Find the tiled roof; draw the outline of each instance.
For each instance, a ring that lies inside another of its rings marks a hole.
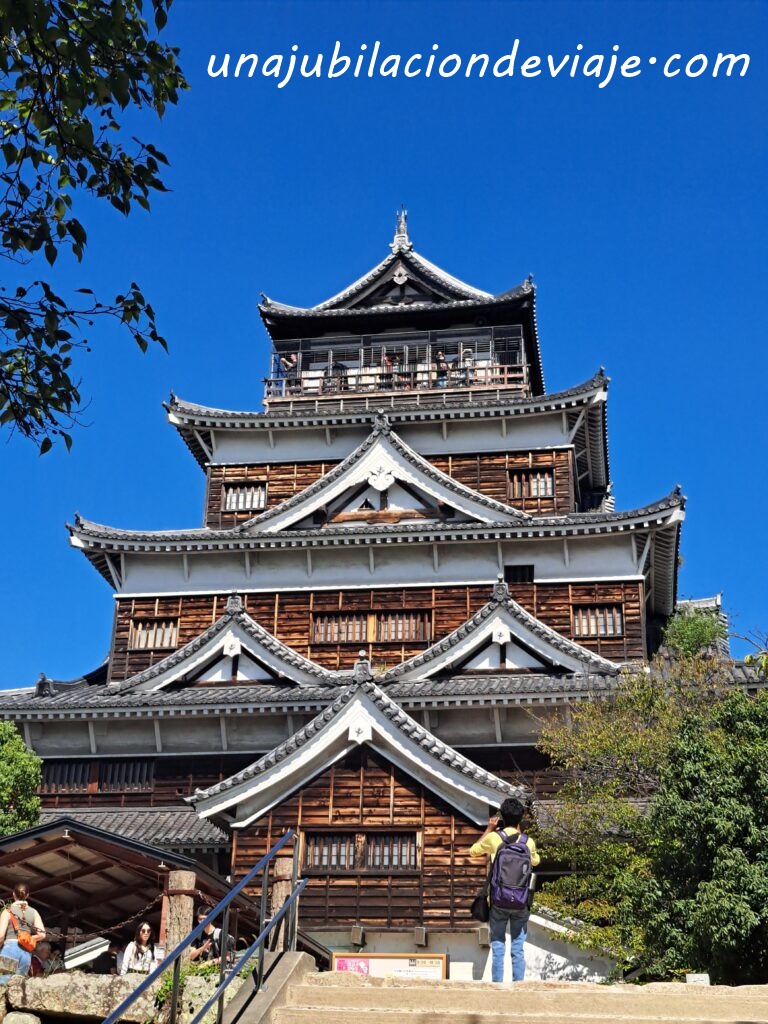
[[[153,531],[125,530],[96,523],[77,516],[75,525],[68,525],[71,534],[85,540],[122,542],[126,544],[150,544],[204,545],[214,547],[218,544],[230,546],[235,541],[256,546],[301,546],[302,542],[322,546],[354,542],[357,538],[368,544],[371,538],[384,536],[406,540],[448,542],[452,540],[501,539],[507,536],[544,535],[567,536],[570,529],[582,534],[609,533],[633,521],[665,518],[668,513],[684,509],[686,500],[677,488],[662,499],[638,508],[617,512],[590,512],[572,513],[559,516],[531,516],[514,523],[473,524],[409,525],[342,526],[324,527],[311,530],[289,530],[268,535],[243,536],[240,527],[219,530],[203,528],[171,531]]]
[[[387,414],[393,425],[438,419],[469,419],[491,414],[508,415],[543,412],[564,407],[575,407],[579,399],[588,399],[605,388],[609,381],[602,370],[590,379],[569,389],[536,397],[510,395],[468,403],[466,394],[447,391],[439,396],[440,406],[427,408],[415,404],[424,400],[424,395],[413,394],[414,408],[407,408],[400,404],[396,408],[388,409]],[[259,428],[268,429],[279,427],[311,427],[337,424],[369,424],[376,412],[291,412],[265,413],[219,409],[185,401],[172,393],[165,407],[181,430],[187,423],[200,426],[253,429]],[[455,399],[455,406],[451,407],[451,399]]]
[[[229,837],[212,822],[200,818],[190,806],[174,807],[106,808],[101,807],[45,809],[41,812],[41,824],[45,825],[62,818],[68,818],[112,834],[155,846],[179,849],[219,849],[229,846]]]
[[[50,697],[37,697],[33,689],[10,692],[0,690],[0,716],[8,717],[86,712],[90,714],[127,713],[133,716],[144,711],[149,715],[179,707],[211,714],[248,713],[266,709],[285,709],[311,712],[332,703],[352,679],[348,674],[335,686],[310,686],[259,684],[233,686],[193,687],[172,691],[127,692],[118,696],[99,686],[72,688]],[[620,677],[600,673],[570,674],[479,672],[405,682],[377,680],[379,687],[392,699],[410,707],[438,701],[447,705],[464,703],[463,698],[478,702],[527,702],[532,699],[584,694],[590,692],[609,692],[615,688]],[[731,664],[731,677],[734,686],[760,688],[768,686],[768,682],[761,680],[755,667],[737,661]]]
[[[514,787],[474,763],[440,740],[418,723],[381,689],[370,681],[354,683],[344,689],[334,701],[301,729],[266,755],[233,776],[197,793],[188,800],[197,802],[219,794],[258,777],[286,759],[324,729],[362,692],[389,721],[432,758],[482,785],[510,795],[519,793],[521,787]]]

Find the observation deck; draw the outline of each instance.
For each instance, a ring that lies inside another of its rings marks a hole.
[[[339,412],[386,408],[451,406],[498,400],[511,394],[523,398],[531,395],[529,364],[523,361],[523,334],[520,325],[473,328],[300,339],[281,343],[272,352],[272,374],[265,379],[264,405],[267,412]]]

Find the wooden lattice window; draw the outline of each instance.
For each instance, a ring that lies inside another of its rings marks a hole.
[[[69,761],[48,761],[43,764],[40,793],[52,793],[67,792],[71,793],[88,791],[91,774],[91,762],[87,761],[67,760]]]
[[[419,848],[417,832],[347,832],[308,832],[304,834],[304,847],[303,866],[305,872],[322,874],[331,873],[365,872],[375,874],[386,874],[419,870]]]
[[[312,626],[312,643],[366,643],[368,638],[368,615],[364,613],[335,613],[331,614],[318,614],[314,616]]]
[[[141,619],[131,620],[129,639],[129,649],[137,650],[175,648],[177,644],[178,630],[178,620],[174,618],[156,619]]]
[[[259,511],[265,509],[266,505],[267,486],[266,481],[237,481],[223,485],[223,510],[228,512],[251,511]]]
[[[151,792],[154,785],[154,762],[150,760],[127,760],[108,761],[99,763],[99,792],[133,791]]]
[[[403,643],[418,642],[429,643],[431,639],[431,614],[422,610],[401,610],[391,611],[315,614],[312,624],[312,642],[316,644],[327,643]]]
[[[375,636],[376,642],[384,643],[389,642],[429,642],[431,637],[431,618],[429,613],[424,611],[399,610],[391,612],[375,612]]]
[[[510,500],[550,497],[554,495],[554,469],[542,469],[527,468],[509,470],[508,496]]]
[[[574,636],[581,638],[616,637],[623,636],[624,630],[624,621],[622,605],[578,605],[573,608]]]

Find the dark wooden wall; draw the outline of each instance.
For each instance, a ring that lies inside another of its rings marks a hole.
[[[553,468],[555,475],[554,496],[515,501],[515,506],[533,514],[564,514],[575,510],[575,498],[572,449],[563,449],[526,453],[493,453],[473,455],[452,455],[427,457],[435,467],[465,485],[499,501],[507,503],[508,471],[528,467],[535,469]],[[224,483],[263,481],[267,484],[267,509],[272,508],[306,488],[334,467],[337,462],[308,462],[247,465],[211,465],[208,476],[205,525],[211,528],[228,528],[248,520],[258,513],[226,511],[221,507]]]
[[[413,609],[432,613],[432,643],[461,625],[490,599],[491,585],[483,586],[318,591],[243,595],[245,609],[262,626],[296,651],[329,669],[351,669],[362,644],[311,644],[311,621],[316,612]],[[624,637],[580,639],[580,644],[612,660],[640,659],[646,655],[643,589],[640,582],[510,584],[510,593],[524,608],[565,637],[573,637],[572,612],[576,603],[614,603],[623,605],[625,628]],[[119,599],[116,606],[113,650],[110,664],[111,680],[125,679],[167,656],[171,650],[128,650],[131,619],[156,617],[178,619],[178,646],[183,646],[209,627],[224,612],[227,596],[192,595],[175,597]],[[365,645],[374,668],[393,667],[430,645],[397,643]]]
[[[70,781],[62,781],[60,776],[52,770],[54,761],[44,762],[43,782],[38,791],[43,807],[63,808],[68,807],[167,807],[184,804],[185,797],[192,795],[197,788],[206,788],[227,778],[249,764],[253,758],[248,756],[223,754],[206,757],[168,757],[162,758],[142,757],[137,759],[150,770],[143,773],[149,777],[149,783],[99,788],[100,765],[116,761],[122,763],[132,759],[110,757],[94,758],[81,762],[74,759],[76,766],[83,765],[83,771],[70,772]]]
[[[309,875],[309,883],[301,897],[301,927],[347,930],[351,924],[361,922],[377,928],[399,928],[423,925],[429,928],[471,929],[477,926],[469,914],[469,907],[488,870],[484,858],[473,862],[467,853],[471,844],[478,839],[483,829],[462,816],[420,784],[365,747],[317,777],[247,829],[238,832],[233,849],[233,875],[240,879],[290,827],[303,831],[333,826],[342,831],[390,826],[420,834],[422,846],[419,866],[412,872],[377,874],[352,870],[325,876]]]

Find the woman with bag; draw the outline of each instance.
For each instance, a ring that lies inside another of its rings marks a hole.
[[[130,973],[149,973],[154,965],[155,955],[154,933],[150,924],[143,920],[138,926],[133,940],[129,942],[125,950],[120,971],[121,976]]]
[[[17,883],[13,890],[13,902],[3,910],[0,916],[0,953],[17,961],[16,975],[28,976],[31,962],[31,956],[38,942],[44,939],[46,934],[39,913],[28,904],[29,890],[25,883]]]

